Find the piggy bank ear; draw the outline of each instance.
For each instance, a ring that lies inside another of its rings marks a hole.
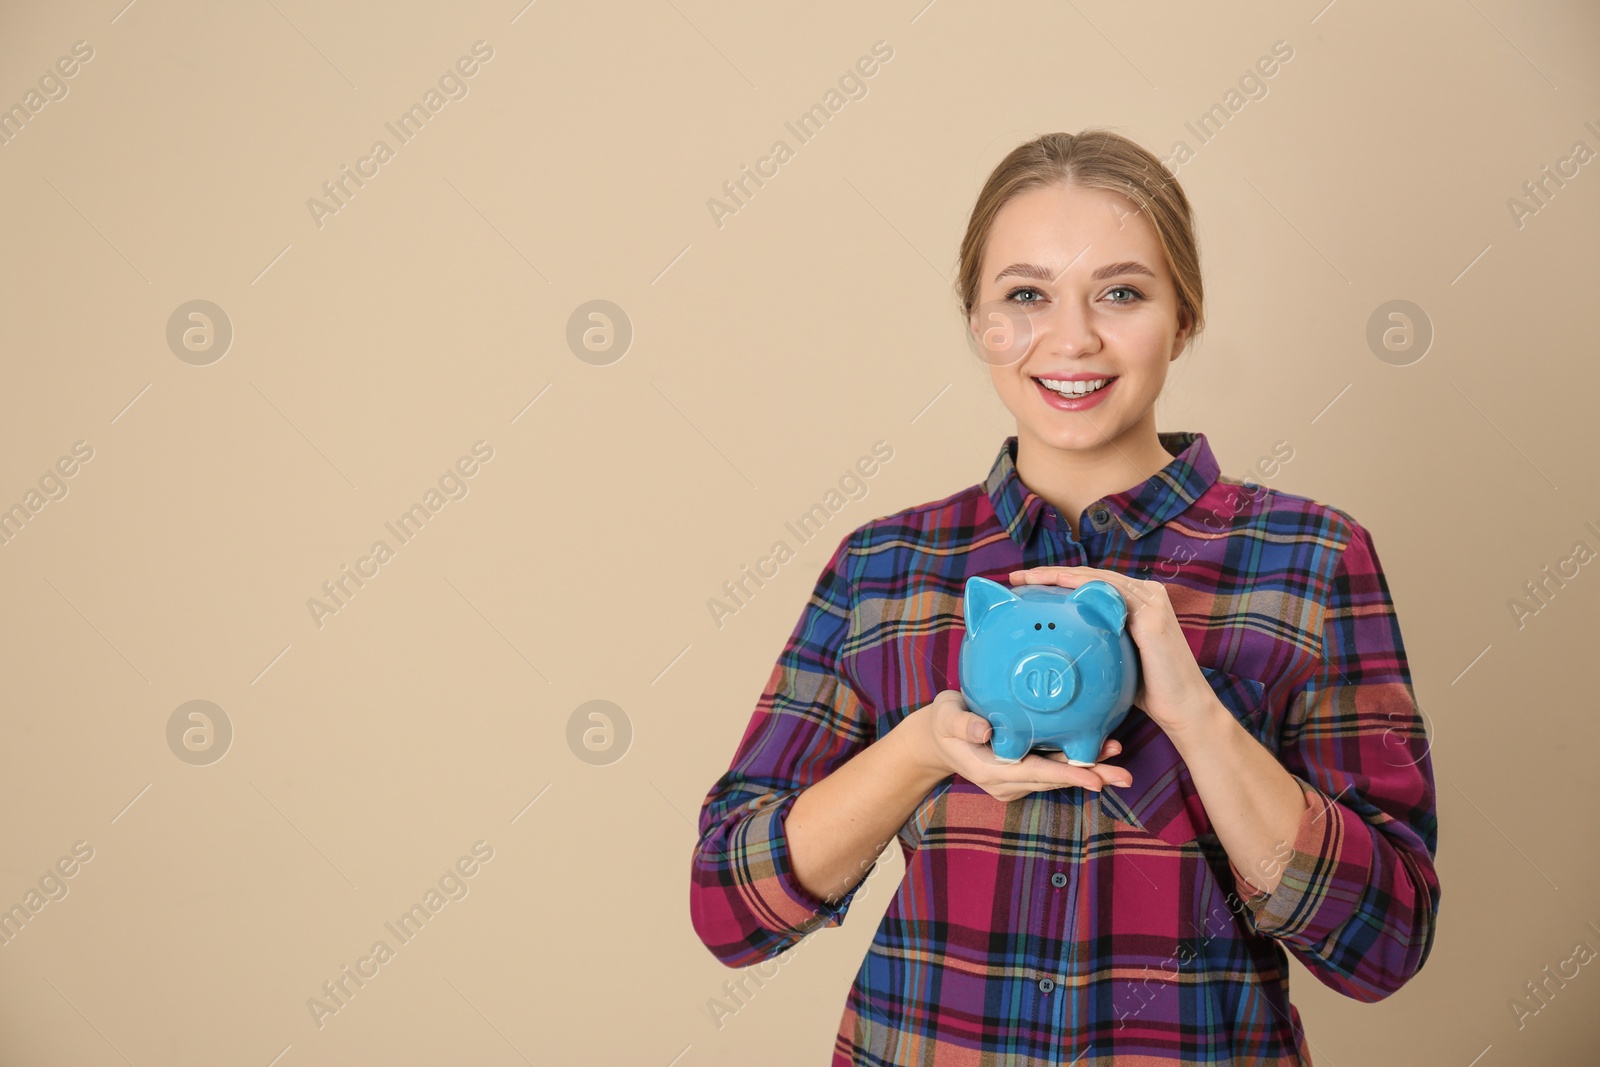
[[[1018,596],[1005,586],[980,576],[971,576],[966,583],[964,593],[964,613],[966,630],[970,634],[976,634],[988,612],[1001,604],[1019,600]]]
[[[1087,582],[1075,589],[1070,599],[1076,604],[1083,616],[1103,626],[1112,633],[1119,633],[1124,629],[1127,615],[1126,605],[1122,597],[1110,583],[1096,579]]]

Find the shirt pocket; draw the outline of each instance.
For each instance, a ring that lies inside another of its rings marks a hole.
[[[1105,786],[1099,793],[1104,814],[1175,846],[1186,844],[1212,829],[1185,763],[1164,731],[1141,711],[1132,711],[1111,735],[1122,743],[1123,751],[1110,762],[1125,768],[1133,778],[1131,787]],[[1248,732],[1259,739],[1267,715],[1264,684],[1255,679],[1201,665],[1202,672],[1218,698]]]

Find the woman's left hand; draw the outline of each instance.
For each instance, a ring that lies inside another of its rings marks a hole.
[[[1128,631],[1139,652],[1142,673],[1134,702],[1169,735],[1190,728],[1205,719],[1216,699],[1181,630],[1164,584],[1154,580],[1140,580],[1112,571],[1084,566],[1041,567],[1012,571],[1009,577],[1013,585],[1044,584],[1073,588],[1098,578],[1118,589],[1128,608]]]

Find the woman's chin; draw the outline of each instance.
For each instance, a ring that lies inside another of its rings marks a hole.
[[[1103,447],[1120,435],[1115,421],[1100,413],[1051,412],[1048,419],[1018,420],[1030,431],[1030,435],[1047,446],[1065,451],[1079,451]]]

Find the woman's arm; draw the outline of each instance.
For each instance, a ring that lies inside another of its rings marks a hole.
[[[908,715],[901,723],[824,778],[804,790],[791,808],[786,823],[792,869],[799,882],[815,896],[831,903],[861,882],[870,866],[946,773],[922,759],[922,743],[913,735],[924,727],[922,718],[932,705]]]
[[[856,611],[852,578],[857,543],[871,531],[864,526],[841,541],[824,569],[770,676],[728,770],[713,785],[700,809],[697,841],[691,861],[690,912],[695,931],[713,955],[732,968],[776,957],[815,929],[842,924],[856,889],[882,850],[941,779],[956,772],[1004,801],[1037,789],[1129,783],[1128,771],[1108,764],[1082,769],[1035,752],[1016,764],[999,764],[986,744],[990,724],[964,706],[958,690],[947,690],[879,737],[876,710],[866,705],[852,678],[846,652]],[[1108,741],[1102,759],[1121,751],[1118,742]]]
[[[1292,698],[1275,756],[1237,725],[1224,724],[1171,733],[1232,864],[1243,898],[1243,911],[1256,932],[1280,940],[1323,984],[1357,1000],[1372,1002],[1394,993],[1420,969],[1432,947],[1441,893],[1434,861],[1437,845],[1436,796],[1427,736],[1416,702],[1394,607],[1369,533],[1341,512],[1348,528],[1324,601],[1321,661]],[[1292,821],[1287,783],[1309,803]],[[1250,881],[1267,892],[1251,892]]]
[[[844,650],[852,624],[854,593],[850,576],[859,529],[841,541],[824,567],[771,673],[729,767],[708,792],[698,819],[699,836],[692,859],[689,903],[693,927],[712,954],[729,967],[743,967],[779,955],[817,927],[839,925],[848,911],[851,893],[827,902],[798,882],[790,861],[785,817],[805,789],[825,779],[874,743],[874,717],[849,678]]]
[[[1063,752],[1031,753],[1016,764],[999,763],[987,745],[993,729],[984,718],[968,709],[958,690],[944,690],[930,704],[911,713],[892,730],[799,796],[787,817],[787,833],[793,872],[808,891],[829,902],[858,884],[877,857],[941,780],[957,773],[1006,803],[1030,792],[1078,785],[1098,792],[1107,783],[1127,786],[1131,780],[1126,770],[1102,762],[1089,769],[1069,765]],[[1108,739],[1100,755],[1101,760],[1121,752],[1121,742]]]
[[[1189,772],[1210,823],[1236,870],[1246,876],[1252,890],[1270,894],[1278,885],[1309,805],[1301,786],[1270,751],[1260,744],[1213,693],[1206,708],[1188,725],[1168,730],[1168,734]]]
[[[1432,947],[1441,891],[1434,863],[1437,841],[1436,798],[1426,733],[1415,699],[1394,606],[1369,534],[1347,514],[1331,508],[1338,520],[1329,524],[1344,542],[1312,592],[1321,610],[1321,656],[1296,686],[1271,752],[1253,739],[1208,689],[1162,584],[1090,567],[1044,567],[1014,572],[1011,580],[1076,586],[1096,577],[1116,585],[1130,608],[1129,631],[1140,650],[1142,677],[1137,702],[1167,735],[1183,759],[1214,831],[1226,851],[1242,898],[1240,910],[1256,933],[1277,939],[1325,984],[1354,999],[1373,1002],[1395,992],[1421,968]]]

